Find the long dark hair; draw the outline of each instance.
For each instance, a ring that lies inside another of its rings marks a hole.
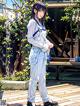
[[[40,20],[43,25],[46,15],[47,11],[46,5],[45,4],[41,2],[38,2],[34,4],[32,8],[32,18],[36,19],[35,18],[35,14],[34,9],[38,10],[37,11],[37,12],[41,10],[41,8],[44,12],[45,11],[43,18]]]

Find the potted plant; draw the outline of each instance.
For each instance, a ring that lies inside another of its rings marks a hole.
[[[0,99],[2,99],[3,93],[2,86],[2,82],[0,80]]]

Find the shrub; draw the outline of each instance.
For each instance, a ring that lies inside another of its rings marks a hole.
[[[20,81],[24,81],[29,79],[29,72],[25,70],[22,71],[16,72],[15,71],[15,75],[11,76],[7,76],[3,79],[8,80],[13,80]]]
[[[0,80],[0,92],[2,89],[2,82]]]

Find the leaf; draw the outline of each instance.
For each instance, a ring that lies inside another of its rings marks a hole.
[[[20,0],[21,3],[23,0]]]
[[[63,21],[69,21],[69,17],[68,16],[64,16],[60,19]]]

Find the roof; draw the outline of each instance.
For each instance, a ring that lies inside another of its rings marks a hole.
[[[54,7],[59,8],[71,6],[75,6],[75,3],[65,2],[58,2],[50,3],[52,2],[48,3],[46,4],[48,4],[48,8],[53,8]]]

